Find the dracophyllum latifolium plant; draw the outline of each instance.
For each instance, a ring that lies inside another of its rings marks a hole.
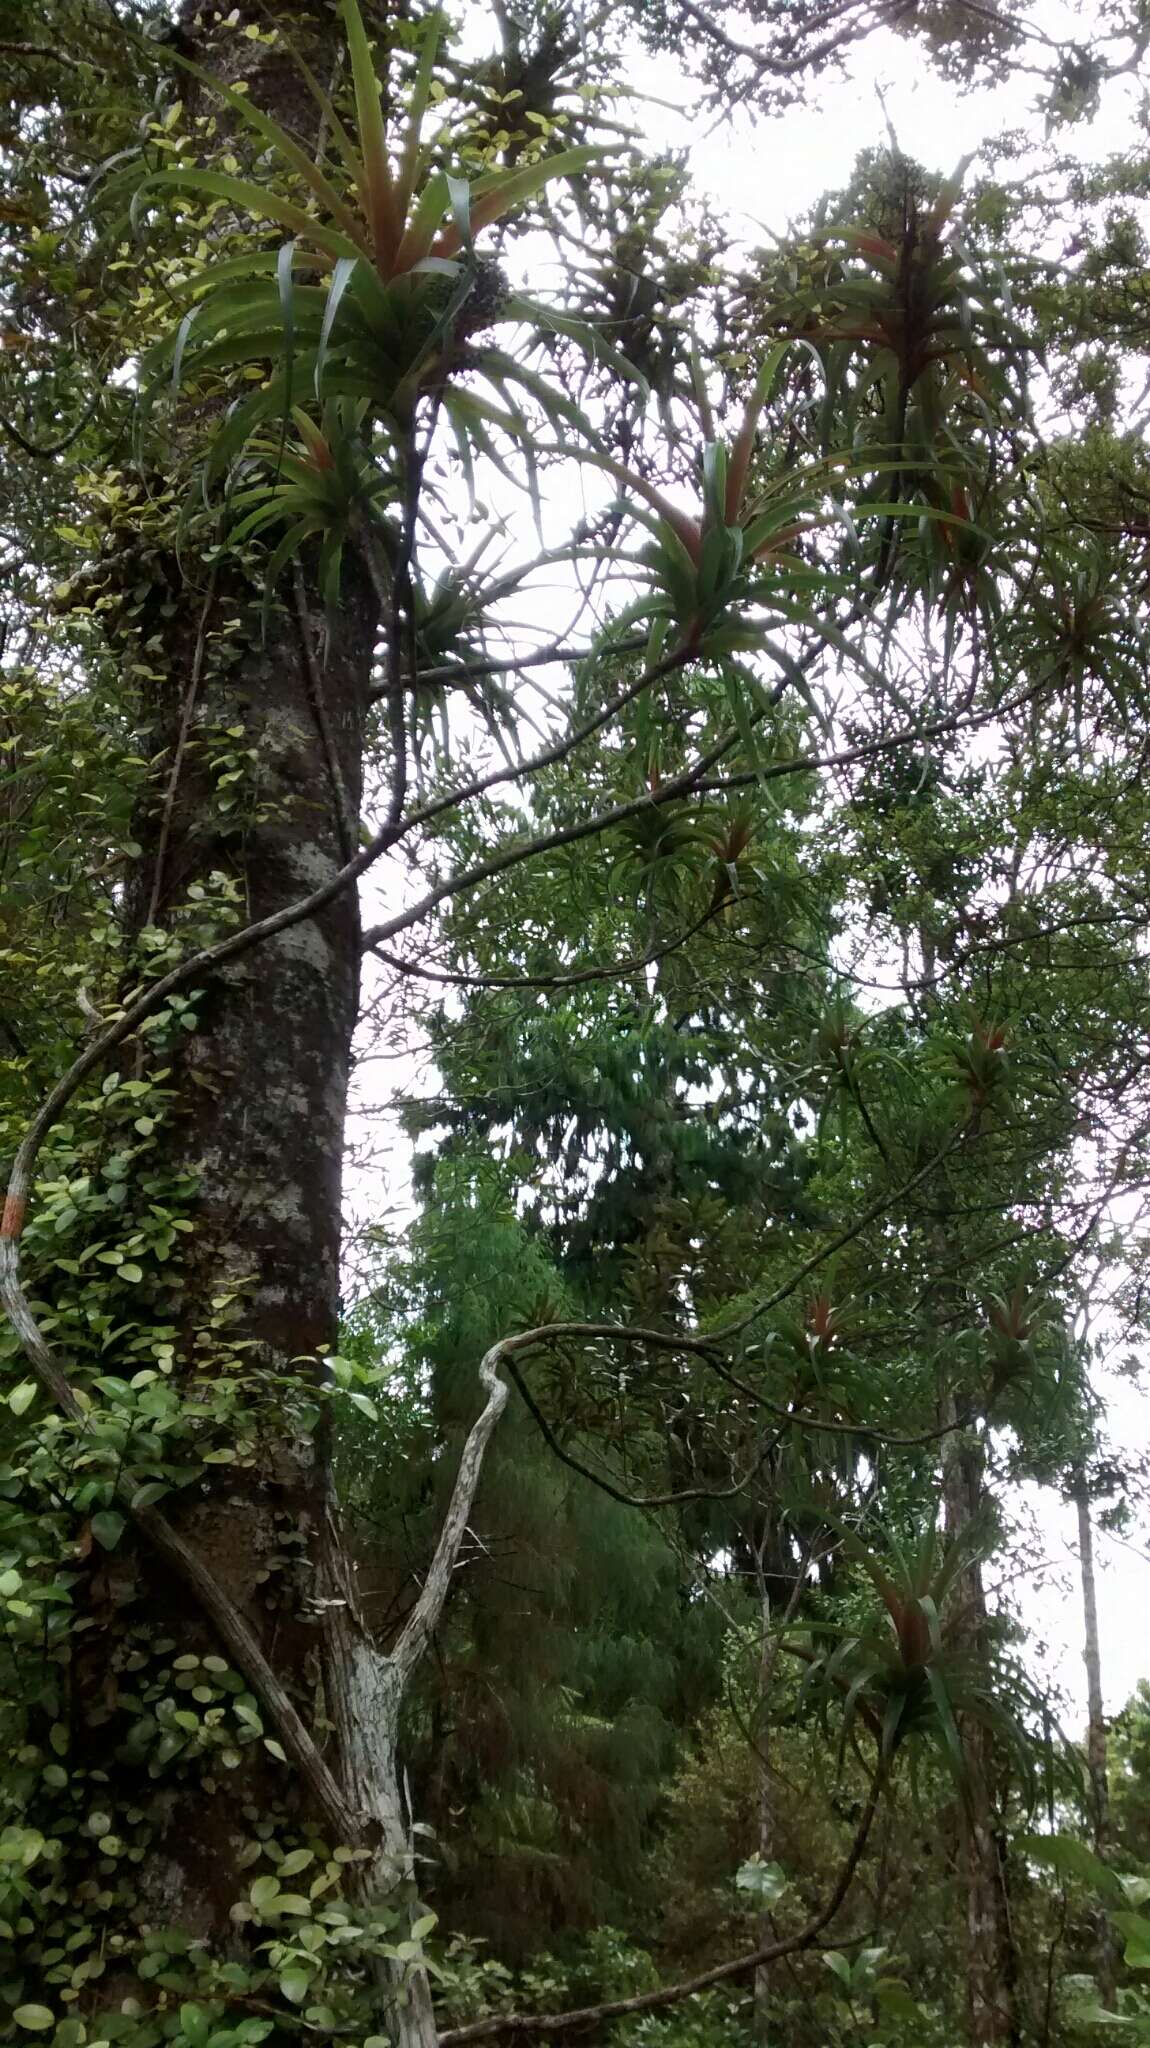
[[[556,179],[574,176],[603,156],[596,144],[543,153],[544,141],[529,161],[470,174],[460,155],[467,131],[424,139],[428,111],[444,97],[435,74],[443,20],[432,14],[422,26],[416,73],[401,134],[390,135],[376,59],[356,0],[341,0],[356,112],[352,129],[298,57],[334,161],[314,160],[281,125],[237,91],[198,72],[263,147],[269,170],[260,179],[178,163],[145,178],[131,200],[133,221],[168,194],[206,203],[214,222],[234,216],[251,223],[249,246],[203,265],[173,287],[180,317],[143,364],[144,418],[162,385],[193,386],[201,397],[228,396],[237,376],[258,380],[230,409],[211,437],[205,472],[207,483],[220,480],[241,451],[273,429],[284,441],[292,413],[305,450],[294,455],[283,518],[312,532],[340,527],[353,505],[368,511],[374,487],[363,471],[375,432],[400,452],[407,447],[420,400],[432,393],[470,475],[475,453],[492,453],[494,433],[522,440],[529,428],[512,386],[536,403],[554,428],[590,433],[580,409],[518,358],[469,338],[498,321],[541,326],[588,341],[584,325],[507,288],[497,266],[477,246],[482,232],[516,212]],[[300,422],[303,408],[320,410],[320,425],[309,433]],[[287,232],[278,249],[265,246],[268,228]],[[596,356],[618,361],[596,336]],[[260,526],[248,502],[247,531]]]
[[[850,1526],[837,1525],[845,1552],[870,1582],[883,1611],[865,1619],[859,1628],[833,1629],[828,1647],[811,1651],[802,1693],[816,1702],[823,1717],[832,1701],[841,1708],[840,1756],[860,1720],[870,1728],[887,1771],[907,1744],[933,1747],[963,1795],[967,1780],[962,1724],[981,1723],[1013,1756],[1027,1785],[1033,1780],[1033,1757],[1015,1709],[1000,1690],[982,1658],[974,1658],[959,1646],[959,1630],[951,1625],[952,1612],[962,1606],[962,1582],[989,1551],[993,1539],[987,1530],[972,1526],[964,1535],[945,1541],[931,1521],[912,1548],[903,1548],[889,1530],[878,1547],[867,1545]]]

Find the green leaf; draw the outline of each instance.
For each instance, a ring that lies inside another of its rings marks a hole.
[[[29,2003],[17,2007],[12,2016],[17,2025],[29,2031],[42,2032],[54,2027],[56,2023],[55,2014],[48,2008],[39,2004]]]
[[[892,2018],[921,2023],[923,2019],[923,2010],[905,1985],[897,1979],[881,1979],[874,1985],[874,1996],[879,2004]]]
[[[1125,1938],[1124,1959],[1128,1967],[1138,1969],[1150,1969],[1150,1920],[1142,1915],[1130,1912],[1117,1912],[1112,1915],[1115,1925]]]
[[[91,1517],[91,1530],[104,1551],[113,1551],[117,1546],[126,1525],[126,1516],[111,1510],[104,1510]]]
[[[468,180],[455,175],[447,174],[447,186],[452,215],[461,245],[469,251],[474,247],[471,221],[471,186]]]
[[[1125,1896],[1120,1877],[1081,1841],[1064,1834],[1045,1835],[1025,1834],[1016,1838],[1015,1846],[1018,1852],[1034,1863],[1051,1870],[1060,1877],[1076,1880],[1105,1899],[1121,1904]]]
[[[309,1973],[299,1968],[286,1968],[279,1973],[278,1982],[281,1993],[292,2003],[297,2005],[302,2004],[310,1988],[311,1978]]]
[[[735,1877],[736,1888],[745,1892],[762,1908],[773,1906],[788,1891],[790,1880],[778,1863],[765,1863],[756,1854],[739,1867]]]
[[[327,357],[331,333],[344,295],[355,274],[360,259],[355,257],[341,259],[336,264],[329,289],[326,307],[319,339],[314,372],[314,386],[317,399],[322,400],[322,385],[324,368]]]
[[[204,2048],[210,2037],[212,2029],[212,2023],[208,2012],[198,2004],[187,2002],[180,2006],[180,2026],[191,2048]]]
[[[38,1390],[36,1381],[31,1380],[19,1383],[8,1395],[8,1404],[11,1412],[18,1417],[23,1416],[32,1404]]]
[[[323,171],[284,128],[262,110],[247,96],[236,91],[180,53],[173,53],[176,62],[216,92],[221,93],[237,115],[280,155],[298,174],[346,234],[358,237],[359,224]],[[319,94],[329,125],[335,125],[330,104],[325,95]],[[294,51],[295,60],[315,90],[314,83]]]
[[[478,180],[472,189],[470,211],[471,232],[474,237],[486,226],[492,225],[512,208],[533,197],[555,178],[572,175],[604,157],[602,147],[580,145],[545,157],[536,163],[511,172],[490,173]],[[457,229],[448,230],[443,239],[446,253],[453,253],[462,245]]]
[[[163,1482],[148,1482],[136,1490],[132,1495],[130,1505],[133,1511],[147,1508],[165,1496],[169,1489]]]
[[[354,257],[362,253],[350,237],[326,226],[296,204],[279,196],[269,187],[220,172],[172,169],[154,174],[140,189],[137,200],[150,188],[175,187],[201,192],[210,197],[220,197],[255,219],[273,222],[288,229],[311,247],[333,261],[343,257]]]

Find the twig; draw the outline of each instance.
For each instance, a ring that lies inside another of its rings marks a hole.
[[[0,431],[7,435],[23,452],[34,458],[52,458],[66,451],[75,443],[94,417],[103,395],[102,383],[82,415],[78,423],[56,442],[41,445],[30,440],[6,416],[0,415]],[[66,63],[73,61],[61,55],[60,61]],[[0,43],[0,52],[7,47]]]
[[[680,933],[643,953],[603,966],[532,976],[471,975],[433,968],[419,962],[407,961],[377,945],[372,948],[380,960],[400,973],[443,984],[471,989],[488,988],[509,989],[522,988],[561,989],[618,977],[641,970],[658,962],[683,946],[717,915],[717,906],[710,908]]]
[[[413,681],[420,687],[447,687],[506,673],[518,673],[522,670],[564,662],[575,664],[601,655],[605,650],[594,645],[581,647],[558,643],[514,658],[482,660],[471,663],[449,663],[418,671]],[[647,636],[635,636],[612,643],[608,651],[613,655],[640,652],[647,644]],[[387,695],[388,685],[369,692],[373,702]]]
[[[173,760],[164,794],[153,876],[145,922],[149,926],[155,923],[161,898],[164,870],[176,797],[203,670],[208,622],[215,598],[218,575],[217,565],[213,564],[198,622],[192,664],[183,703]]]

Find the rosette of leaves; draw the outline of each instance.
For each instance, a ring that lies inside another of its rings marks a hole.
[[[976,260],[960,238],[954,220],[967,162],[930,197],[916,168],[897,155],[878,166],[864,200],[875,225],[835,223],[790,253],[787,283],[752,317],[760,333],[801,337],[819,359],[824,397],[811,416],[816,439],[873,466],[870,480],[851,507],[852,517],[876,522],[870,549],[880,578],[887,579],[900,556],[900,582],[925,583],[933,595],[976,587],[984,603],[994,597],[987,569],[993,543],[987,520],[1000,523],[996,446],[1004,425],[1021,425],[1027,414],[1024,365],[1032,344],[1015,317],[1003,266]],[[921,552],[917,576],[895,538],[909,523],[917,524]]]
[[[870,1728],[887,1769],[909,1743],[932,1745],[964,1797],[967,1775],[959,1720],[977,1721],[990,1730],[1016,1758],[1024,1784],[1032,1782],[1034,1765],[1031,1743],[1008,1705],[997,1695],[984,1662],[956,1648],[947,1612],[963,1577],[989,1549],[986,1533],[975,1526],[951,1541],[942,1538],[932,1522],[911,1550],[906,1552],[888,1532],[882,1550],[867,1546],[854,1531],[829,1518],[847,1554],[861,1569],[880,1599],[882,1611],[860,1628],[841,1635],[825,1650],[811,1656],[801,1695],[816,1704],[824,1725],[832,1703],[841,1704],[839,1761],[860,1720]]]
[[[1125,731],[1132,712],[1143,716],[1150,659],[1150,634],[1139,592],[1145,571],[1124,533],[1108,546],[1099,535],[1064,537],[1053,558],[1049,579],[1030,592],[1008,622],[1010,659],[1025,673],[1050,679],[1058,688],[1078,744],[1092,741],[1104,729]]]
[[[291,409],[297,439],[291,445],[282,438],[256,437],[249,443],[242,470],[256,479],[233,491],[231,540],[236,546],[274,529],[283,529],[268,561],[265,582],[265,610],[270,602],[282,571],[309,539],[318,543],[318,585],[329,609],[338,602],[343,548],[358,519],[368,521],[382,536],[382,504],[397,494],[394,475],[375,461],[361,433],[366,402],[337,399],[325,403],[320,426],[299,406]]]
[[[757,491],[750,488],[750,472],[759,424],[789,344],[775,346],[764,360],[731,448],[715,438],[705,444],[702,459],[702,507],[696,515],[680,509],[650,480],[610,455],[592,452],[587,459],[608,471],[629,493],[631,514],[652,536],[641,558],[649,588],[615,620],[614,633],[623,634],[642,621],[649,622],[648,666],[654,666],[675,639],[694,656],[714,661],[763,646],[764,627],[747,617],[748,608],[767,605],[778,620],[803,617],[799,597],[815,576],[793,551],[794,543],[815,524],[832,468],[825,460],[787,470]]]
[[[491,647],[506,648],[497,607],[518,591],[541,566],[572,558],[574,550],[565,546],[546,552],[536,560],[497,572],[485,573],[481,560],[498,537],[495,528],[488,529],[468,558],[458,563],[443,561],[434,575],[421,574],[418,564],[411,565],[411,597],[417,673],[413,686],[413,744],[417,758],[426,737],[437,729],[442,760],[451,759],[452,739],[447,707],[452,696],[462,696],[485,722],[493,737],[512,731],[515,717],[515,694],[499,679],[499,660],[489,663]]]
[[[424,30],[403,133],[393,158],[373,53],[356,0],[341,0],[355,99],[354,133],[299,58],[301,74],[317,100],[336,163],[314,162],[286,130],[242,95],[206,77],[283,177],[259,182],[227,171],[175,165],[148,176],[133,196],[132,217],[164,194],[182,192],[253,225],[251,246],[205,265],[174,290],[185,308],[175,330],[160,342],[143,364],[144,409],[165,381],[227,391],[234,374],[261,366],[266,376],[231,411],[213,439],[208,476],[219,476],[252,436],[283,420],[303,397],[362,399],[367,417],[404,440],[421,397],[434,388],[467,458],[472,444],[487,448],[493,427],[521,438],[525,422],[507,393],[518,382],[554,424],[585,430],[580,411],[530,370],[499,350],[466,347],[470,334],[500,318],[586,331],[519,294],[504,293],[497,271],[478,256],[475,237],[531,200],[555,179],[582,171],[601,153],[593,144],[571,148],[469,179],[437,165],[438,145],[423,141],[439,43],[440,17],[430,16]],[[451,386],[456,365],[486,377],[503,403]],[[267,227],[287,231],[278,252],[264,246]]]

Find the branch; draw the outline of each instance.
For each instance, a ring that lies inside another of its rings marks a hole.
[[[420,1595],[388,1660],[396,1675],[400,1698],[442,1615],[462,1541],[470,1519],[488,1443],[505,1406],[509,1390],[496,1371],[501,1359],[533,1342],[536,1332],[530,1331],[500,1340],[486,1352],[479,1365],[479,1379],[487,1391],[487,1400],[465,1441],[450,1502]]]
[[[880,1757],[857,1829],[830,1898],[796,1934],[773,1941],[659,1990],[601,2002],[593,2006],[550,2015],[516,2014],[492,2017],[441,2031],[438,2048],[457,2048],[457,2044],[491,2038],[506,2033],[550,2035],[602,2023],[622,2016],[665,2008],[723,1981],[750,1973],[762,1965],[811,1947],[842,1906],[861,1860],[887,1779],[887,1766]]]
[[[685,665],[692,657],[689,649],[684,646],[675,650],[652,670],[644,672],[637,681],[627,686],[581,726],[522,761],[486,773],[436,799],[430,801],[408,816],[405,831],[431,821],[444,812],[509,781],[517,783],[561,761],[610,722],[619,712],[651,686]],[[600,651],[604,656],[615,650],[609,647]]]
[[[603,1476],[597,1474],[562,1445],[536,1401],[519,1369],[509,1363],[508,1372],[549,1449],[558,1460],[621,1505],[645,1509],[653,1509],[681,1505],[700,1500],[729,1500],[742,1492],[759,1471],[779,1440],[781,1431],[767,1439],[748,1468],[730,1487],[723,1489],[691,1488],[660,1495],[641,1496],[628,1493]],[[541,1341],[539,1332],[535,1332],[537,1341]]]
[[[414,680],[418,687],[447,687],[500,674],[517,673],[526,669],[563,662],[577,663],[601,655],[604,651],[601,646],[576,647],[557,642],[550,646],[519,657],[476,661],[471,663],[449,663],[418,671]],[[612,644],[609,651],[614,654],[640,652],[647,644],[647,636],[636,636]],[[378,701],[387,695],[389,686],[385,684],[369,692],[370,701]]]
[[[619,977],[655,964],[683,946],[717,915],[718,906],[712,906],[680,933],[643,953],[603,966],[532,976],[471,975],[432,968],[418,962],[407,961],[377,945],[372,948],[380,960],[401,974],[468,989],[562,989]]]
[[[162,895],[164,871],[176,799],[205,660],[208,622],[215,599],[219,571],[218,560],[213,562],[203,603],[198,620],[192,663],[181,711],[176,743],[163,801],[149,901],[144,923],[150,925],[156,922]]]
[[[0,44],[0,54],[38,60],[47,60],[77,71],[90,72],[96,68],[94,60],[75,57],[57,47],[35,43],[2,40]]]
[[[28,439],[10,420],[0,414],[0,431],[7,435],[24,453],[34,458],[52,458],[64,452],[76,442],[94,417],[103,395],[103,382],[100,386],[76,425],[57,441],[49,444],[38,444]],[[70,64],[70,59],[60,56],[59,61]],[[0,43],[0,52],[7,47]]]
[[[925,725],[907,725],[895,734],[836,753],[803,754],[709,782],[705,774],[741,741],[742,730],[732,727],[692,765],[644,795],[564,827],[538,835],[455,874],[387,922],[369,929],[364,936],[364,948],[372,948],[419,924],[444,901],[536,855],[595,836],[636,815],[692,794],[721,793],[793,774],[857,764],[933,737],[981,728],[1026,704],[1045,684],[1045,678],[1018,693],[1010,702],[967,715],[953,713]],[[631,688],[589,726],[515,770],[499,769],[409,814],[404,833],[500,782],[519,779],[559,759],[607,720],[624,703],[656,679],[660,671],[656,671]],[[754,719],[760,720],[786,688],[786,677]],[[688,657],[684,649],[660,667],[680,666]]]
[[[297,557],[293,562],[293,592],[297,625],[313,714],[331,787],[337,835],[342,859],[346,862],[352,857],[357,837],[357,817],[353,812],[341,771],[327,706],[324,678],[327,655],[326,635],[323,644],[324,658],[321,664],[312,641],[304,578],[300,563]]]

